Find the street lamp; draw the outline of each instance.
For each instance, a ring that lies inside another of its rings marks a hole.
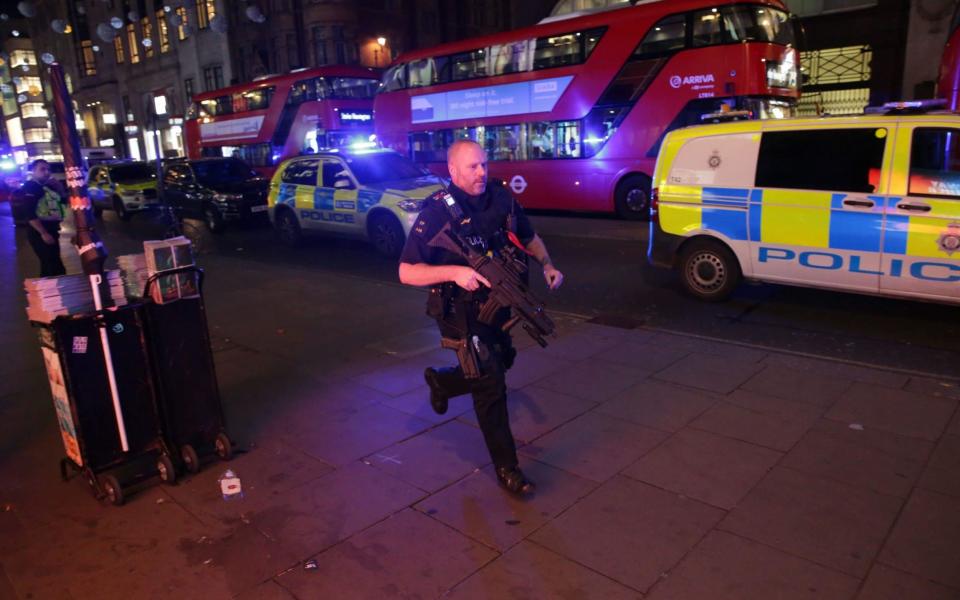
[[[378,43],[379,48],[375,48],[375,66],[379,68],[379,55],[383,50],[387,42],[387,38],[381,36],[376,39],[377,45]]]

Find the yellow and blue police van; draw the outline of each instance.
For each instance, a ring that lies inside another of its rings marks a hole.
[[[952,113],[913,114],[893,108],[880,114],[834,117],[739,121],[678,129],[665,136],[655,169],[648,258],[653,265],[678,269],[686,291],[701,299],[718,301],[728,297],[741,279],[960,304],[960,115]]]
[[[397,152],[384,149],[345,150],[328,151],[296,157],[281,163],[271,180],[268,201],[268,213],[280,241],[291,246],[297,246],[305,233],[312,232],[368,239],[381,254],[391,257],[398,256],[413,225],[427,198],[442,187],[439,179]]]

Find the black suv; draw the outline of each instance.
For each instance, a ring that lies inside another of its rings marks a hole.
[[[234,158],[203,158],[194,160],[185,160],[167,163],[164,170],[163,194],[174,210],[185,216],[201,217],[211,232],[218,233],[223,231],[228,221],[248,220],[254,217],[267,218],[267,195],[269,182],[260,176],[241,160]]]

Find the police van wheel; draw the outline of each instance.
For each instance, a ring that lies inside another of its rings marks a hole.
[[[392,216],[383,214],[375,215],[370,221],[368,233],[371,241],[379,253],[389,258],[395,258],[399,256],[403,248],[405,241],[405,235],[402,227],[396,218]]]
[[[650,200],[651,180],[645,175],[637,174],[626,177],[618,184],[615,194],[615,209],[618,216],[623,219],[637,221],[650,219]]]
[[[729,297],[739,282],[741,275],[738,262],[730,250],[717,242],[704,240],[690,243],[683,251],[680,263],[681,275],[684,286],[690,294],[702,300],[711,301],[721,301]]]
[[[302,242],[302,234],[300,226],[295,215],[289,210],[283,210],[276,213],[275,229],[276,235],[280,242],[290,247],[296,247]]]

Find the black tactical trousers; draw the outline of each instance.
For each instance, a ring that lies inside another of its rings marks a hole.
[[[65,275],[66,271],[60,255],[59,231],[60,226],[58,221],[41,221],[45,229],[54,239],[54,244],[45,243],[40,233],[31,226],[27,225],[27,235],[28,241],[40,261],[41,266],[40,275],[42,277]]]
[[[507,370],[512,365],[515,354],[509,335],[479,324],[470,327],[469,335],[477,335],[489,351],[489,355],[481,366],[482,376],[478,379],[466,380],[460,367],[440,370],[439,382],[450,397],[471,393],[474,401],[474,409],[487,447],[495,467],[516,467],[518,463],[515,443],[509,422],[505,376]],[[440,323],[441,334],[445,337],[458,338],[463,334],[455,328],[447,327]]]

